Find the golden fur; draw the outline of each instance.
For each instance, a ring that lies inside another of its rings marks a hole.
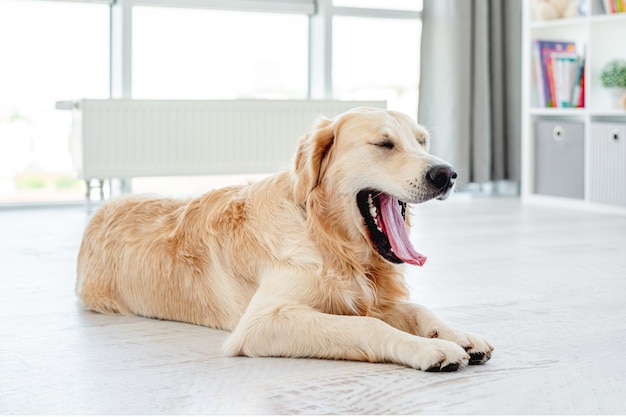
[[[408,292],[403,276],[404,266],[387,261],[373,248],[356,202],[356,194],[365,187],[383,191],[409,204],[446,196],[432,189],[423,178],[431,166],[445,163],[428,153],[428,134],[406,115],[386,110],[358,108],[330,120],[322,118],[310,133],[301,138],[292,169],[251,185],[222,188],[188,200],[131,196],[106,202],[95,214],[86,229],[78,257],[76,293],[87,308],[104,313],[131,314],[198,324],[233,331],[223,346],[226,355],[311,357],[393,362],[425,370],[455,370],[469,364],[486,362],[493,348],[483,338],[455,330],[441,322],[427,308],[408,303]],[[380,147],[380,140],[393,141],[393,149]]]

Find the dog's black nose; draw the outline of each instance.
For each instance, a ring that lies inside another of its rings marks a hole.
[[[429,169],[426,174],[426,178],[431,185],[438,189],[445,189],[450,187],[454,182],[457,177],[457,173],[450,166],[444,165],[437,165],[439,166],[434,166]]]

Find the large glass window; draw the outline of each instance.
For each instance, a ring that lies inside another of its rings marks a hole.
[[[84,185],[75,176],[70,150],[71,112],[55,110],[55,101],[109,97],[110,56],[115,57],[114,67],[124,71],[114,73],[116,87],[123,81],[124,93],[139,99],[226,99],[249,98],[276,99],[307,99],[310,85],[316,98],[387,100],[388,107],[416,116],[421,25],[419,18],[422,0],[322,0],[328,7],[319,8],[331,18],[332,26],[309,24],[313,8],[301,9],[284,2],[259,2],[258,11],[200,8],[218,4],[208,1],[184,0],[161,7],[165,3],[157,1],[152,5],[143,0],[129,7],[123,4],[114,6],[125,13],[132,12],[132,30],[122,31],[124,48],[131,47],[131,60],[123,61],[125,55],[110,49],[110,10],[107,4],[79,1],[0,0],[0,202],[66,200],[83,199]],[[195,178],[182,185],[180,181],[153,182],[153,188],[136,186],[150,183],[150,179],[133,179],[134,192],[202,192],[207,184]],[[119,14],[115,13],[113,27],[117,28]],[[231,2],[236,9],[246,2]],[[309,45],[314,45],[315,54],[309,55]],[[322,61],[309,62],[310,56]],[[218,2],[223,8],[227,2]]]
[[[308,91],[308,15],[276,13],[146,7],[135,7],[133,11],[133,98],[178,99],[232,99],[247,98],[270,99],[306,99]],[[261,178],[263,175],[231,175],[226,177],[198,177],[136,178],[132,180],[132,189],[136,192],[158,193],[179,196],[199,193],[226,184],[243,183]]]
[[[109,91],[109,9],[107,5],[99,4],[32,1],[24,0],[2,0],[0,7],[0,202],[41,201],[78,199],[83,197],[82,185],[75,177],[70,154],[69,140],[71,125],[70,112],[55,110],[55,101],[82,98],[107,98]]]
[[[281,99],[303,99],[307,97],[308,79],[308,17],[304,15],[272,13],[264,13],[195,9],[181,9],[146,7],[135,7],[133,13],[133,98],[227,99],[248,98]]]
[[[333,52],[332,60],[333,94],[336,99],[383,99],[388,101],[388,108],[404,112],[416,118],[417,114],[421,21],[414,19],[395,19],[336,16],[333,20]]]

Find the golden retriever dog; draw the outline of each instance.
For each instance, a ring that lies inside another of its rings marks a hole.
[[[185,200],[131,196],[107,202],[96,212],[87,227],[78,256],[76,293],[87,308],[101,313],[127,314],[192,323],[232,332],[222,346],[225,355],[308,357],[394,363],[429,371],[450,371],[489,360],[493,348],[485,339],[447,326],[425,307],[408,302],[409,294],[403,275],[405,264],[422,265],[426,260],[409,242],[409,205],[448,197],[454,187],[456,174],[449,164],[428,153],[429,137],[426,131],[403,113],[371,108],[357,108],[331,119],[321,118],[311,131],[300,140],[292,168],[253,184],[216,189],[198,197]]]

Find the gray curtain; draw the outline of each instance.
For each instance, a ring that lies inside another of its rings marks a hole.
[[[431,132],[433,153],[452,163],[459,174],[459,184],[480,183],[503,180],[520,181],[521,98],[521,0],[424,0],[422,19],[421,69],[418,121]]]

